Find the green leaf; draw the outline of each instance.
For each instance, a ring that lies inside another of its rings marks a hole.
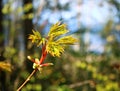
[[[64,47],[55,42],[49,42],[46,46],[46,48],[47,52],[51,54],[53,56],[61,57],[60,56],[60,54],[64,51]]]
[[[46,44],[47,44],[46,47],[47,52],[51,54],[53,56],[58,56],[58,58],[63,51],[64,53],[64,49],[66,45],[75,44],[73,43],[77,42],[77,40],[71,36],[64,36],[63,38],[63,35],[60,39],[59,37],[62,35],[66,34],[68,31],[66,28],[66,25],[64,24],[60,24],[60,22],[59,22],[55,24],[50,28],[50,30],[48,34],[48,40]]]
[[[42,45],[40,44],[45,44],[45,40],[47,39],[43,38],[42,38],[37,45],[38,46]]]
[[[50,28],[50,30],[48,34],[49,37],[53,39],[54,38],[67,33],[69,31],[66,29],[66,25],[64,24],[60,24],[60,22],[59,22],[55,24]]]
[[[61,53],[65,51],[64,50],[67,44],[68,45],[74,44],[78,41],[76,39],[71,36],[61,36],[67,33],[69,31],[66,29],[66,25],[64,24],[60,24],[60,22],[59,22],[55,24],[51,27],[47,37],[46,38],[42,38],[39,32],[38,31],[34,31],[33,29],[33,34],[32,34],[27,38],[30,39],[31,39],[32,43],[38,44],[36,45],[39,46],[42,44],[45,46],[47,53],[49,53],[53,56],[55,56],[60,57]],[[34,69],[36,67],[35,63],[34,65]]]
[[[40,45],[45,43],[45,38],[42,38],[39,32],[37,31],[32,30],[33,32],[33,34],[29,35],[28,39],[29,39],[33,42],[31,43],[35,43],[37,46],[41,46]]]
[[[57,40],[56,42],[60,44],[68,45],[75,44],[77,41],[77,39],[76,39],[71,36],[66,36],[64,37],[63,37]]]
[[[63,51],[64,53],[64,49],[66,45],[68,45],[75,44],[77,41],[77,39],[76,39],[71,36],[66,36],[64,37],[57,39],[59,40],[53,41],[49,41],[47,44],[46,48],[47,52],[51,54],[52,56],[56,56],[60,57],[60,55]]]

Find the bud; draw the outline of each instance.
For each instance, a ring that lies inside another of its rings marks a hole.
[[[31,56],[28,56],[26,57],[30,60],[32,60]]]

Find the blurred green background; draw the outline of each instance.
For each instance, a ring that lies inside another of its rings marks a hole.
[[[120,91],[120,1],[118,0],[0,0],[0,60],[0,91],[15,91],[26,79],[32,71],[32,62],[27,59],[28,54],[34,58],[38,57],[39,59],[41,55],[41,48],[31,44],[28,40],[28,36],[32,33],[32,29],[38,30],[44,37],[49,30],[50,26],[58,21],[67,24],[68,29],[69,29],[71,34],[79,40],[79,42],[77,45],[73,45],[66,49],[66,51],[62,54],[61,58],[55,58],[48,55],[45,62],[53,62],[54,66],[43,68],[42,73],[37,72],[27,84],[23,87],[22,91]]]

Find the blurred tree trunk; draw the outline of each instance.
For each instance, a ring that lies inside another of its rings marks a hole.
[[[19,62],[20,69],[23,65],[23,63],[25,59],[25,44],[24,37],[25,39],[24,34],[24,30],[22,17],[23,15],[23,11],[21,12],[19,12],[15,13],[17,12],[12,13],[16,15],[14,16],[15,18],[14,25],[13,23],[13,28],[15,28],[17,36],[16,37],[17,41],[16,39],[17,42],[16,47],[18,47],[19,53],[18,52],[19,59],[17,60],[21,60]],[[17,9],[21,7],[22,7],[23,3],[23,0],[18,0],[17,2],[16,0],[17,8]]]
[[[5,51],[4,52],[6,51],[4,49],[9,46],[9,37],[10,27],[9,29],[10,25],[10,19],[9,14],[6,14],[2,16],[2,15],[1,13],[2,18],[1,16],[2,20],[2,24],[3,28],[2,26],[3,32],[4,37],[3,35],[4,39],[3,40],[3,47],[1,48]],[[2,87],[1,90],[3,91],[7,91],[9,87],[8,85],[10,84],[10,78],[7,73],[3,72],[1,76],[2,77],[1,80],[2,78],[1,83],[2,84],[1,87]],[[1,0],[0,3],[0,4],[4,6],[5,5],[8,3],[8,0],[4,1],[5,0]],[[7,8],[8,12],[9,10],[9,5]],[[0,8],[2,9],[3,7]],[[1,10],[1,11],[2,11],[2,10]]]
[[[2,3],[0,3],[1,4],[3,3],[4,6],[7,5],[8,5],[7,11],[8,10],[7,14],[4,14],[3,18],[3,22],[4,38],[4,45],[6,56],[5,56],[7,61],[10,63],[14,64],[15,67],[16,65],[16,69],[14,69],[14,71],[18,69],[19,68],[23,69],[23,63],[25,59],[25,44],[24,37],[25,39],[24,32],[24,28],[22,24],[23,24],[22,15],[23,17],[23,11],[19,11],[20,7],[22,7],[23,3],[23,0],[17,0],[11,1],[8,0],[4,1],[4,3],[1,1]],[[5,90],[3,91],[8,91],[10,89],[15,90],[15,88],[17,85],[16,81],[15,83],[13,82],[17,79],[15,78],[13,79],[9,73],[6,73],[5,77],[4,75],[5,81],[5,88],[4,86]],[[18,51],[18,55],[15,56],[19,59],[16,60],[13,58],[15,58],[14,54],[11,54],[13,51],[14,50]],[[12,7],[12,10],[10,10],[10,7]],[[11,81],[12,79],[13,80],[12,82],[14,83],[11,83]],[[14,73],[12,74],[16,75]],[[15,84],[13,85],[10,84]],[[15,77],[17,76],[13,76]]]
[[[9,14],[5,14],[2,18],[3,18],[3,24],[4,36],[4,47],[8,46],[9,42],[9,35],[8,37],[9,33]],[[1,0],[1,4],[3,4],[3,6],[9,2],[6,0],[6,3],[4,0],[4,4]]]
[[[27,43],[28,37],[27,39],[28,35],[29,34],[30,34],[33,28],[32,21],[32,19],[26,18],[25,17],[24,21],[25,35],[25,44],[27,49]],[[33,13],[33,9],[32,8],[30,9],[26,12],[24,10],[24,15],[26,15],[26,16],[30,14],[31,13]],[[24,6],[28,4],[32,3],[32,0],[23,0]]]
[[[4,40],[3,37],[4,37],[3,34],[4,30],[3,32],[2,21],[3,16],[2,12],[0,12],[0,22],[1,20],[0,25],[0,61],[3,61],[4,60],[3,53]],[[5,73],[4,72],[0,70],[0,91],[5,91]],[[2,10],[2,0],[0,0],[0,11],[3,11]]]
[[[1,20],[0,25],[0,47],[4,46],[3,45],[2,35],[1,37],[2,33],[3,35],[2,24],[2,15],[3,17],[2,12],[0,12],[0,22]],[[0,11],[2,11],[2,0],[0,0]],[[1,50],[0,52],[1,54]]]
[[[17,67],[16,71],[19,73],[16,74],[18,74],[14,82],[14,90],[16,90],[20,81],[20,77],[19,79],[20,76],[20,73],[18,71],[19,68],[21,72],[22,71],[23,71],[25,67],[25,65],[24,64],[26,55],[25,54],[26,50],[25,49],[25,34],[24,23],[23,25],[24,21],[22,18],[24,15],[24,11],[22,10],[21,12],[17,11],[19,8],[23,7],[24,3],[23,1],[25,0],[17,0],[15,1],[14,1],[17,6],[13,13],[12,12],[12,16],[15,18],[12,20],[13,22],[11,31],[14,27],[15,31],[15,34],[14,32],[15,36],[14,38],[15,44],[14,42],[15,46],[15,47],[18,51]],[[18,12],[15,12],[16,11]],[[15,76],[15,73],[14,74]]]

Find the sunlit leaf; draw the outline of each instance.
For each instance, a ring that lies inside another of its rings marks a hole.
[[[41,38],[41,36],[39,32],[34,30],[32,30],[34,35],[38,38]]]
[[[41,46],[40,45],[45,43],[45,38],[42,38],[39,32],[38,31],[34,31],[33,29],[33,34],[30,34],[28,38],[29,39],[33,42],[32,43],[38,44],[37,45],[37,46]]]
[[[41,38],[41,36],[39,32],[37,31],[32,30],[33,34],[30,34],[28,38],[29,39],[30,39],[33,41],[31,42],[35,42],[35,40],[40,40]]]
[[[66,25],[64,24],[60,24],[60,22],[59,22],[55,24],[50,28],[49,34],[48,32],[48,36],[54,38],[67,33],[69,31],[66,29]]]
[[[0,62],[0,70],[4,70],[10,72],[11,72],[11,69],[12,67],[10,63],[2,62]]]
[[[77,43],[77,40],[71,36],[63,36],[65,37],[62,36],[60,35],[63,35],[67,33],[69,31],[66,29],[66,25],[64,24],[60,24],[60,22],[59,22],[55,24],[50,28],[50,30],[48,34],[48,40],[46,48],[47,52],[49,53],[53,56],[58,56],[59,57],[62,52],[63,52],[66,45],[70,45],[75,43],[76,41]],[[61,36],[61,38],[59,38],[60,36]]]
[[[67,36],[63,37],[57,40],[56,42],[60,44],[65,44],[69,45],[74,44],[77,42],[77,39],[76,39],[71,36]]]
[[[36,45],[39,46],[42,44],[45,44],[45,38],[42,38],[40,42],[39,40],[39,43]]]
[[[51,54],[52,56],[56,56],[60,57],[60,54],[64,51],[64,47],[55,42],[49,42],[46,47],[47,52]]]
[[[66,25],[64,24],[60,24],[60,22],[59,22],[55,24],[51,27],[47,37],[46,38],[42,38],[39,32],[38,31],[34,31],[33,29],[33,34],[30,35],[28,39],[31,39],[32,43],[38,44],[36,45],[39,46],[42,44],[46,46],[46,50],[48,54],[49,53],[53,56],[55,56],[60,57],[61,53],[63,53],[66,46],[67,45],[75,44],[77,41],[76,39],[71,36],[65,36],[65,34],[69,31],[66,29]]]

